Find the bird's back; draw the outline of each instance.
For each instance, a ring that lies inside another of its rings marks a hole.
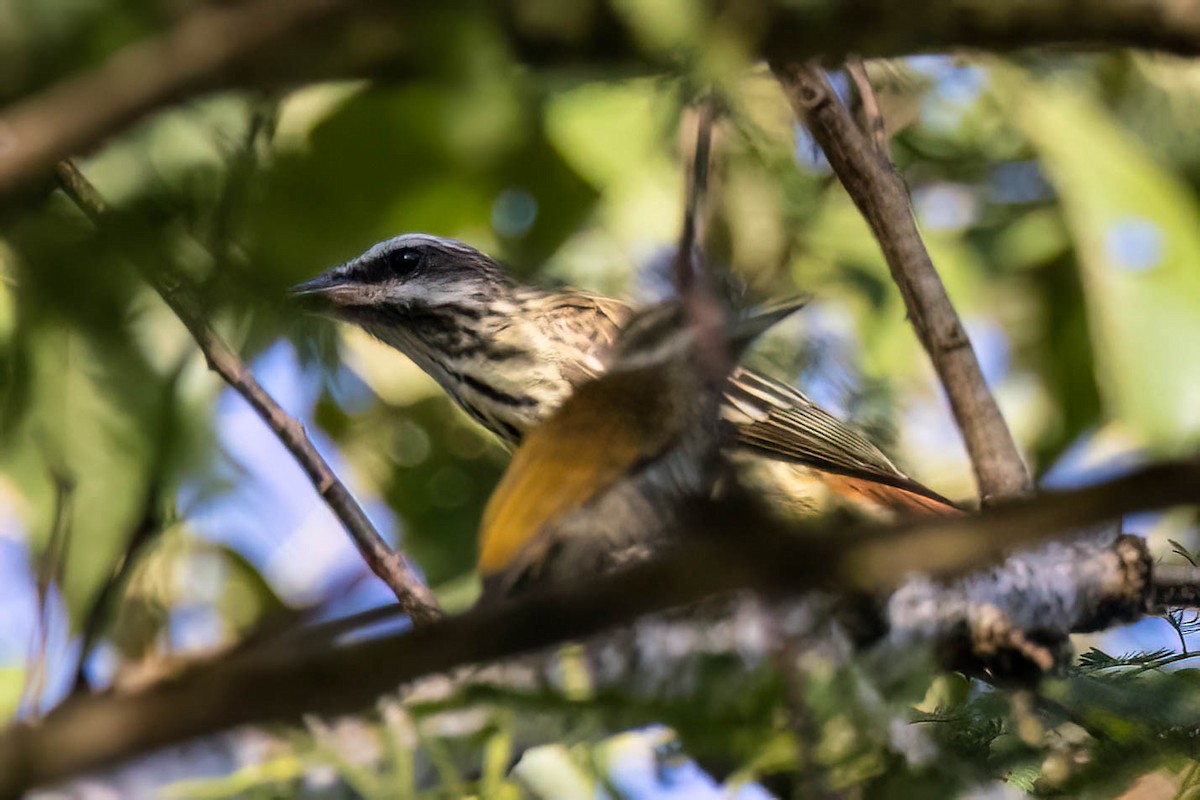
[[[755,371],[740,366],[732,373],[724,395],[722,417],[737,429],[736,441],[753,461],[783,462],[764,465],[755,463],[757,479],[780,494],[800,495],[807,502],[818,485],[858,506],[911,513],[957,513],[950,501],[906,475],[872,442],[788,384]],[[561,372],[573,386],[596,376],[599,369],[607,368],[618,332],[628,321],[633,311],[624,303],[588,292],[567,292],[548,306],[546,332],[566,344],[562,352],[576,354],[564,361]]]

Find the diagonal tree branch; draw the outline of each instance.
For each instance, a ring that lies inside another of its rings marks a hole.
[[[313,445],[300,421],[287,414],[262,387],[245,364],[224,342],[207,322],[199,303],[185,283],[146,264],[138,263],[139,270],[185,325],[204,354],[208,365],[248,402],[300,465],[320,495],[341,522],[370,568],[395,593],[400,609],[411,617],[416,625],[438,620],[443,614],[431,591],[421,582],[403,553],[392,549],[378,533],[361,507]],[[108,213],[106,204],[96,189],[72,162],[65,161],[58,164],[58,175],[65,191],[86,215],[99,225]]]
[[[805,122],[847,191],[873,230],[904,300],[908,315],[940,378],[970,456],[983,503],[987,505],[1001,498],[1025,496],[1033,491],[1031,479],[997,405],[986,384],[974,350],[919,234],[906,186],[888,158],[860,128],[832,88],[822,70],[814,64],[777,63],[772,65],[798,118]]]

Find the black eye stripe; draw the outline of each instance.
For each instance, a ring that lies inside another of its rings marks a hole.
[[[412,273],[420,264],[422,260],[422,256],[420,252],[412,248],[404,248],[389,252],[367,259],[360,263],[354,271],[355,278],[364,283],[379,283],[392,279],[404,277]]]

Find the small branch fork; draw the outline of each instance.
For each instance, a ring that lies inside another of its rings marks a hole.
[[[1034,491],[1032,481],[997,405],[986,384],[975,353],[919,234],[906,186],[880,147],[880,139],[866,136],[831,87],[823,71],[817,65],[776,62],[771,65],[797,117],[805,123],[878,240],[893,277],[900,290],[909,317],[940,378],[970,456],[984,506],[1001,499],[1026,496]],[[866,81],[861,69],[854,73],[857,81]]]
[[[860,100],[863,119],[863,129],[870,134],[882,158],[888,158],[888,138],[885,120],[877,97],[862,59],[856,56],[847,60],[846,65],[847,72],[854,84]]]
[[[262,387],[245,364],[225,343],[207,321],[199,303],[184,283],[149,264],[138,263],[141,272],[191,333],[211,369],[244,398],[284,445],[304,471],[322,498],[338,518],[372,571],[394,592],[400,608],[416,625],[427,624],[441,618],[442,612],[432,593],[421,581],[404,555],[390,547],[376,530],[361,507],[309,439],[302,423],[285,412]],[[77,206],[99,226],[108,213],[107,205],[97,190],[71,161],[63,161],[56,166],[60,184]]]

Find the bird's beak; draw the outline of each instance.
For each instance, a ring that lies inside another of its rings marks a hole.
[[[288,295],[294,297],[307,297],[323,295],[327,293],[335,282],[331,277],[329,273],[324,273],[311,279],[295,285],[288,289]]]
[[[340,268],[334,268],[306,281],[291,287],[287,294],[312,310],[321,311],[330,311],[355,304],[361,293],[361,286],[339,274]]]

